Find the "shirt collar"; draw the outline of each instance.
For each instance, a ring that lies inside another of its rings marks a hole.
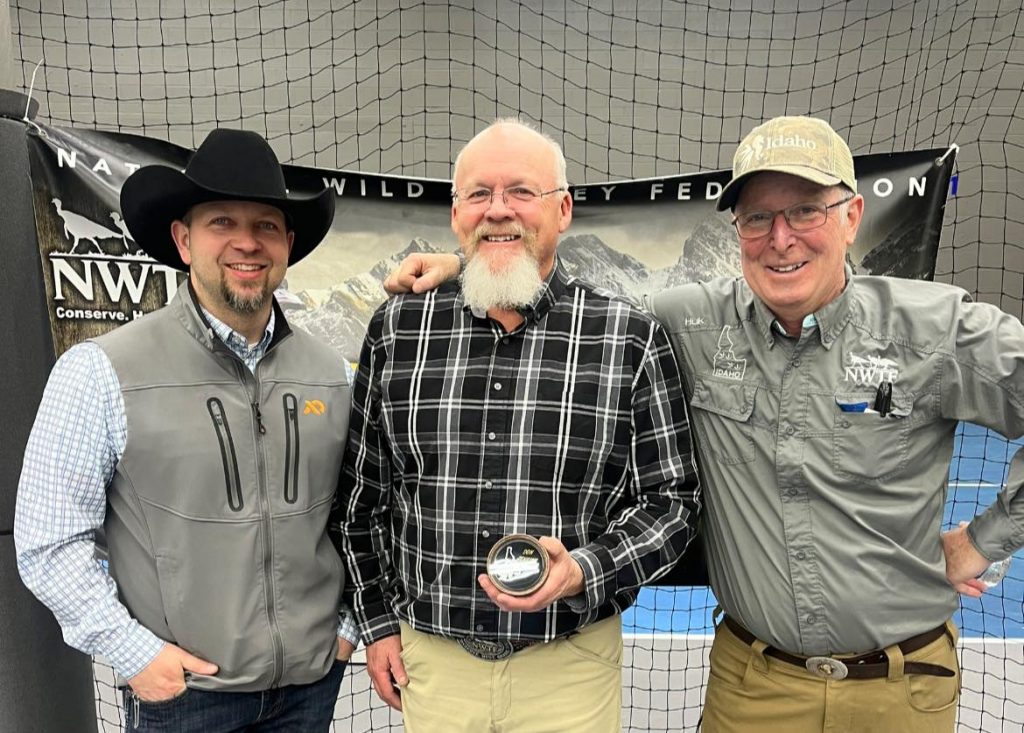
[[[252,354],[265,352],[273,337],[276,320],[275,310],[271,308],[271,314],[264,332],[259,342],[250,347],[247,338],[217,318],[205,308],[200,306],[201,310],[209,325],[216,335],[222,341],[240,358],[244,361]]]
[[[813,313],[804,317],[801,326],[802,331],[803,331],[818,327],[817,319]],[[784,336],[789,336],[789,335],[781,324],[777,319],[773,319],[771,326],[775,331],[777,333]]]

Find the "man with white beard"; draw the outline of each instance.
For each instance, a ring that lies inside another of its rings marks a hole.
[[[349,447],[330,527],[352,579],[346,590],[367,648],[367,667],[378,695],[403,714],[407,731],[620,731],[621,613],[634,602],[639,586],[656,578],[677,562],[693,535],[700,499],[678,367],[661,326],[632,304],[568,276],[555,257],[558,239],[572,221],[564,158],[556,142],[516,120],[499,120],[467,143],[454,165],[452,223],[466,263],[461,279],[428,294],[399,296],[380,306],[368,326],[354,393]],[[495,568],[520,562],[539,570],[527,588],[502,579]],[[510,535],[539,538],[539,547],[527,538],[500,545]]]
[[[480,242],[488,235],[491,244],[498,244],[495,230],[481,226],[473,234],[469,244],[470,252],[474,255],[465,265],[462,283],[463,297],[470,308],[485,312],[493,308],[499,310],[513,310],[530,302],[542,284],[535,253],[536,247],[536,237],[516,223],[499,229],[509,243],[518,237],[523,243],[522,249],[517,252],[508,254],[505,262],[498,260],[492,251],[484,251],[483,256],[477,257]]]
[[[977,575],[1024,547],[1024,448],[1014,454],[1002,493],[968,524],[940,533],[957,421],[974,422],[1016,440],[1024,433],[1024,329],[1018,319],[945,284],[853,274],[845,260],[862,225],[866,201],[858,194],[852,151],[825,120],[783,115],[754,127],[737,147],[731,179],[716,206],[732,212],[744,275],[682,285],[656,294],[650,304],[672,337],[687,384],[708,498],[703,521],[711,586],[726,616],[716,627],[701,727],[707,733],[824,733],[900,733],[954,731],[960,687],[956,627],[951,618],[959,605],[957,593],[978,597],[986,586]],[[385,284],[389,292],[424,291],[457,272],[456,257],[436,254],[407,258]],[[855,360],[881,365],[862,373]],[[740,370],[721,369],[722,361],[744,365]],[[729,354],[723,359],[722,338],[728,332]]]

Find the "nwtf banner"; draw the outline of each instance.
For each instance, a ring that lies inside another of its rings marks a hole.
[[[29,136],[35,215],[55,348],[59,354],[78,341],[95,336],[166,304],[181,284],[183,275],[148,258],[121,220],[117,196],[124,179],[141,165],[159,163],[183,169],[190,151],[165,142],[126,134],[42,127]],[[385,297],[380,282],[410,251],[453,251],[458,244],[450,228],[450,182],[286,166],[287,183],[292,192],[336,191],[337,205],[334,225],[321,246],[291,270],[276,295],[291,322],[327,340],[353,362],[357,360],[367,320]],[[714,211],[714,203],[729,175],[727,170],[651,179],[572,186],[574,221],[557,250],[569,273],[634,298],[684,282],[740,273],[738,242],[729,214]],[[857,157],[855,162],[859,189],[866,199],[865,218],[849,258],[857,272],[931,279],[954,158],[941,149]]]

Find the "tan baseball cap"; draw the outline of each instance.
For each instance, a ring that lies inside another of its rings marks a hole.
[[[717,204],[717,210],[722,211],[733,207],[744,184],[751,175],[764,171],[774,171],[798,176],[824,186],[844,184],[856,194],[857,190],[852,154],[846,143],[825,120],[804,116],[779,116],[754,128],[741,142],[734,156],[733,177],[723,190]]]

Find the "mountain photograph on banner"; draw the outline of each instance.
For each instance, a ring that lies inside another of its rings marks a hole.
[[[191,152],[168,142],[126,134],[44,126],[28,135],[36,224],[54,342],[58,354],[82,339],[93,337],[168,303],[185,276],[146,257],[121,220],[118,199],[121,184],[138,166],[159,163],[182,169]],[[453,252],[458,243],[450,227],[451,189],[450,181],[291,166],[284,166],[288,188],[295,193],[314,193],[328,187],[336,193],[336,211],[331,230],[317,250],[289,270],[276,296],[290,323],[321,337],[353,362],[357,362],[367,322],[386,296],[380,283],[411,252]],[[558,246],[558,255],[569,274],[634,299],[686,282],[740,275],[739,247],[730,212],[715,212],[715,202],[730,173],[719,170],[659,178],[571,186],[574,220]],[[864,219],[849,260],[856,273],[932,278],[954,157],[939,149],[855,157],[858,190],[866,199]]]

